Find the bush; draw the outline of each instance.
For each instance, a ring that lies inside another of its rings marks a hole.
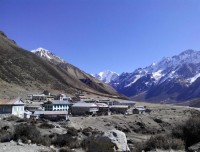
[[[157,149],[168,150],[172,149],[175,150],[183,150],[184,148],[184,143],[181,139],[173,138],[169,135],[155,135],[157,136],[152,136],[150,139],[143,143],[139,143],[135,145],[136,149],[135,151],[138,152],[143,150],[145,151],[149,151]]]
[[[198,117],[193,117],[195,118],[190,118],[185,124],[181,125],[180,125],[174,129],[173,128],[172,134],[174,137],[179,138],[180,138],[185,141],[186,148],[190,147],[190,146],[199,142],[200,142],[200,126],[199,128],[200,124],[200,118]]]
[[[20,121],[22,119],[16,116],[12,116],[14,115],[7,117],[8,118],[3,118],[4,120],[11,121]]]
[[[78,136],[78,132],[74,127],[70,127],[68,128],[67,129],[67,134],[73,136]]]
[[[79,148],[80,146],[80,142],[79,142],[77,137],[71,136],[68,134],[63,134],[61,135],[57,134],[54,138],[52,142],[53,145],[60,147],[68,146],[70,148]]]
[[[12,128],[11,130],[9,126],[5,126],[1,128],[0,131],[0,142],[10,142],[13,138]]]
[[[158,136],[154,136],[149,139],[146,143],[146,144],[145,150],[149,151],[147,150],[159,149],[170,150],[168,149],[179,150],[184,149],[184,142],[182,140],[173,138],[169,136],[163,135],[156,135]]]
[[[50,124],[46,122],[45,122],[43,123],[39,126],[39,127],[43,129],[50,129],[54,128],[54,125]]]
[[[10,142],[13,138],[13,137],[12,133],[6,130],[1,129],[0,132],[0,142]]]
[[[20,119],[15,122],[19,123],[22,122],[26,122],[26,120],[24,119]]]
[[[85,136],[88,136],[92,134],[93,130],[91,127],[87,127],[89,128],[84,128],[82,132]]]
[[[22,124],[15,126],[14,133],[14,139],[16,142],[19,138],[20,139],[25,143],[27,143],[28,140],[31,140],[32,143],[40,143],[42,139],[42,137],[39,130],[36,130],[38,129],[34,126],[25,124]]]
[[[162,123],[163,121],[160,119],[157,118],[153,120],[158,123]]]

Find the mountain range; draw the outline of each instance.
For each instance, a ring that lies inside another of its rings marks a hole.
[[[200,97],[200,51],[187,50],[177,55],[170,57],[164,58],[160,61],[158,63],[154,63],[144,68],[139,68],[134,71],[130,73],[125,72],[121,74],[110,82],[109,84],[119,92],[131,98],[136,100],[160,102],[180,102]]]
[[[40,93],[45,90],[56,92],[61,92],[74,95],[81,90],[90,93],[107,96],[119,96],[119,94],[111,87],[107,84],[100,81],[96,79],[90,75],[60,58],[50,51],[41,48],[34,50],[31,52],[24,49],[18,46],[15,41],[8,38],[4,32],[0,32],[0,96],[2,97],[9,96],[14,95],[12,96],[20,95],[28,93]]]

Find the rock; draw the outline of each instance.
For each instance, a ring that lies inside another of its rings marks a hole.
[[[188,150],[190,152],[200,152],[200,142],[196,144],[189,147]]]
[[[31,144],[31,140],[28,140],[27,143],[30,144]]]
[[[24,146],[24,145],[20,139],[17,141],[17,145]]]
[[[91,152],[110,152],[116,152],[114,151],[121,152],[129,152],[130,150],[127,144],[127,141],[125,133],[115,129],[111,130],[110,130],[104,133],[91,136],[88,141],[88,151]]]

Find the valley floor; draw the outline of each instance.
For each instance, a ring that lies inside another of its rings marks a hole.
[[[159,134],[163,134],[171,132],[172,128],[178,124],[182,123],[194,115],[198,115],[200,111],[186,107],[160,104],[155,104],[138,102],[135,106],[146,106],[147,108],[153,110],[149,113],[140,114],[124,115],[97,116],[93,117],[92,116],[84,117],[70,117],[70,121],[66,122],[48,122],[56,127],[52,129],[46,129],[38,127],[42,124],[42,121],[37,122],[37,126],[40,131],[42,135],[55,133],[60,134],[65,134],[68,127],[73,127],[78,130],[82,130],[89,127],[89,130],[94,130],[102,132],[115,128],[122,131],[126,134],[129,146],[130,147],[134,147],[134,144],[138,142],[144,141],[148,139],[153,135]],[[26,145],[21,147],[15,143],[0,143],[0,152],[2,151],[13,152],[13,150],[23,152],[32,152],[44,150],[45,151],[51,151],[46,147],[36,146],[32,146]],[[6,125],[11,126],[15,125],[17,121],[9,121],[2,119],[0,121],[0,126],[1,128]],[[78,149],[74,151],[83,151]],[[78,138],[82,138],[81,136]]]
[[[85,117],[72,117],[70,118],[69,127],[74,127],[78,129],[83,128],[81,129],[90,127],[98,130],[104,132],[108,130],[116,128],[117,129],[121,130],[126,133],[127,137],[134,142],[137,142],[148,139],[152,134],[156,134],[161,133],[170,132],[171,129],[178,124],[185,122],[187,119],[191,117],[193,110],[193,109],[187,107],[168,105],[145,103],[137,102],[136,106],[142,105],[152,110],[151,113],[138,114],[128,115],[117,115],[105,116],[91,117],[93,116]]]

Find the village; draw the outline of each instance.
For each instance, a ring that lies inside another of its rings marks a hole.
[[[20,97],[13,99],[0,99],[0,114],[5,115],[9,115],[11,114],[18,117],[28,119],[47,119],[53,121],[65,120],[69,121],[70,117],[85,116],[102,116],[117,114],[125,114],[123,115],[137,114],[145,112],[149,112],[151,111],[144,106],[135,106],[136,103],[132,101],[119,99],[110,98],[102,97],[93,98],[87,97],[83,94],[79,94],[74,97],[70,97],[64,94],[53,95],[49,92],[45,92],[40,94],[28,94],[26,98],[22,100]]]
[[[0,147],[2,147],[2,151],[7,151],[11,152],[16,148],[20,151],[27,151],[31,148],[33,152],[42,150],[51,151],[62,151],[62,149],[80,152],[85,152],[89,147],[91,152],[110,147],[101,146],[101,144],[107,145],[114,143],[118,144],[119,151],[141,151],[137,144],[140,143],[144,143],[141,148],[145,148],[146,141],[151,140],[151,136],[158,134],[167,134],[174,128],[179,125],[194,117],[199,116],[199,111],[191,108],[164,104],[157,104],[133,101],[97,95],[89,94],[86,92],[82,92],[75,96],[69,96],[62,93],[55,95],[48,92],[43,92],[41,93],[27,94],[26,97],[9,99],[10,98],[0,99],[0,118],[1,122],[0,129],[1,134],[0,139]],[[184,149],[184,143],[179,141],[177,149]],[[114,131],[116,133],[111,136],[108,134]],[[109,144],[107,140],[104,141],[104,138],[109,139]],[[171,141],[171,136],[169,140]]]

